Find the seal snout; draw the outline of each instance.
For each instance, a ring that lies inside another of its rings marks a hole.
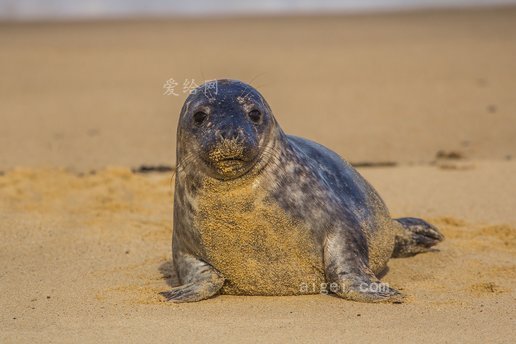
[[[220,129],[216,131],[216,135],[219,142],[221,142],[227,140],[233,140],[242,141],[244,137],[244,130],[241,128],[229,127],[225,127],[227,128]]]
[[[224,140],[220,143],[216,145],[209,155],[210,159],[215,162],[218,162],[226,160],[244,160],[244,145],[236,139],[234,140]]]
[[[252,139],[246,135],[245,131],[237,127],[220,130],[215,133],[216,138],[213,146],[209,153],[209,159],[213,167],[217,170],[218,174],[228,177],[234,177],[241,174],[250,168],[257,154],[254,149],[256,145]]]

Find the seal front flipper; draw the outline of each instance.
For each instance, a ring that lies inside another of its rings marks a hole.
[[[371,277],[372,272],[366,268],[360,274],[341,274],[339,277],[339,287],[336,294],[345,299],[361,302],[402,302],[404,297],[400,292],[377,279],[374,275]]]
[[[175,257],[174,262],[182,285],[176,287],[169,291],[160,293],[161,295],[165,296],[167,300],[178,303],[187,302],[195,302],[210,298],[218,293],[224,284],[224,277],[210,265],[190,255],[183,254],[179,254]]]
[[[359,229],[347,230],[342,230],[334,230],[327,236],[324,251],[325,271],[327,282],[337,286],[334,290],[337,295],[345,299],[362,302],[401,302],[404,296],[398,291],[381,282],[374,274],[368,266],[368,252],[367,241],[363,232]]]
[[[424,252],[429,251],[431,247],[444,240],[444,236],[439,231],[436,227],[421,219],[417,218],[406,217],[394,220],[401,224],[402,232],[396,235],[394,251],[391,257],[407,257]]]
[[[209,272],[208,269],[205,274],[198,276],[195,281],[173,288],[169,291],[159,293],[162,295],[169,301],[178,303],[187,302],[195,302],[210,298],[218,293],[224,284],[224,279],[215,269],[211,268]]]
[[[191,283],[183,285],[173,288],[169,291],[159,293],[162,295],[169,301],[178,303],[187,302],[194,302],[203,300],[208,298],[214,295],[219,291],[221,286],[218,286],[218,284],[211,283],[208,281],[202,281],[195,283]]]

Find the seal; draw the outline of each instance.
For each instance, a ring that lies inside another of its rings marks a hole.
[[[251,86],[239,81],[224,79],[200,86],[186,100],[180,115],[177,133],[177,164],[175,182],[173,234],[172,242],[173,262],[181,285],[161,294],[172,302],[190,302],[203,300],[218,294],[249,295],[295,295],[330,291],[345,299],[367,302],[400,301],[402,294],[377,279],[391,257],[404,257],[428,250],[444,238],[436,228],[423,220],[414,218],[392,219],[382,199],[369,183],[347,162],[335,153],[321,145],[283,132],[263,96]]]

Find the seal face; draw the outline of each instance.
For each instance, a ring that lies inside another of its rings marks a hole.
[[[444,238],[436,228],[422,220],[413,218],[391,219],[386,206],[376,192],[345,160],[326,148],[313,142],[284,134],[265,99],[251,86],[235,80],[217,80],[217,93],[206,92],[205,84],[188,97],[182,109],[177,132],[177,164],[174,203],[173,259],[181,285],[162,295],[175,302],[199,301],[220,293],[247,295],[290,295],[324,292],[327,285],[331,284],[331,291],[346,299],[370,302],[400,300],[400,293],[387,286],[379,287],[378,273],[382,271],[391,256],[402,257],[425,251]]]
[[[182,111],[178,132],[183,150],[177,155],[184,155],[184,158],[196,161],[196,166],[201,168],[203,172],[211,177],[224,180],[236,178],[248,172],[256,163],[264,149],[273,128],[273,120],[268,107],[259,93],[243,84],[234,84],[230,87],[224,87],[225,83],[220,82],[220,89],[215,97],[209,93],[198,91],[187,99]]]

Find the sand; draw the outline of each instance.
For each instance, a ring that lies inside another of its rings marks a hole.
[[[516,155],[516,9],[463,12],[437,12],[355,17],[240,19],[226,20],[0,25],[0,237],[0,343],[51,342],[256,342],[480,342],[510,343],[516,335],[516,162],[511,157]],[[404,304],[361,304],[325,295],[278,297],[221,296],[199,303],[178,305],[164,302],[157,293],[168,289],[174,275],[169,262],[172,225],[172,172],[143,174],[130,171],[141,164],[174,165],[175,122],[185,96],[164,96],[162,85],[168,78],[200,80],[224,76],[251,81],[263,91],[285,131],[320,141],[354,162],[391,163],[391,167],[362,167],[359,171],[379,190],[394,216],[420,216],[436,224],[447,238],[434,252],[392,261],[383,280],[408,295]]]
[[[435,12],[395,15],[349,17],[242,19],[223,20],[60,24],[0,25],[0,104],[2,124],[0,128],[0,170],[16,166],[55,166],[83,170],[111,165],[132,166],[147,163],[172,164],[175,158],[175,127],[184,98],[183,83],[225,77],[250,82],[263,93],[285,131],[321,142],[354,162],[385,161],[422,163],[432,161],[439,150],[456,151],[469,158],[504,159],[508,156],[516,157],[516,115],[516,57],[516,9],[463,12]],[[172,77],[177,83],[176,95],[164,96],[163,84]]]

